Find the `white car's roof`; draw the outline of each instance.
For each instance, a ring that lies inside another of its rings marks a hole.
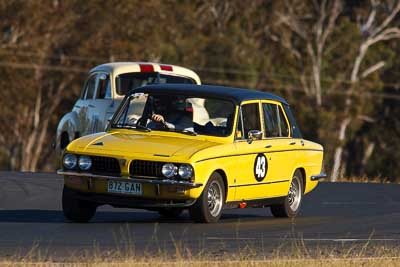
[[[197,84],[201,84],[199,76],[193,71],[189,69],[182,67],[174,65],[158,63],[146,62],[114,62],[112,63],[108,63],[97,66],[89,71],[91,72],[89,73],[97,71],[102,71],[110,73],[113,73],[113,76],[116,76],[122,73],[137,72],[159,72],[165,74],[170,74],[189,77],[196,81]]]

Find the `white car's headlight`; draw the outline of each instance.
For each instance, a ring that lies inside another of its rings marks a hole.
[[[85,171],[90,169],[92,165],[92,161],[90,157],[88,156],[80,156],[79,159],[78,163],[79,167],[81,170],[85,170]]]
[[[187,179],[191,179],[193,176],[193,169],[191,165],[187,164],[181,164],[179,168],[178,173],[181,178],[186,180]]]
[[[174,177],[177,173],[177,171],[178,167],[171,163],[167,163],[162,166],[162,173],[165,177],[170,178]]]
[[[77,163],[77,156],[73,154],[66,154],[63,159],[63,166],[67,169],[74,169],[76,167]]]

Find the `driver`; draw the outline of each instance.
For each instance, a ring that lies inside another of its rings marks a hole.
[[[187,102],[185,98],[174,97],[168,96],[158,96],[154,97],[153,108],[153,113],[150,118],[151,121],[147,124],[149,128],[158,128],[163,127],[180,131],[193,131],[193,109],[191,103]]]

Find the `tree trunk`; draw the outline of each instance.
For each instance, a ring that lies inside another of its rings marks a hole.
[[[375,147],[375,143],[373,142],[371,143],[369,143],[366,149],[361,163],[360,174],[362,177],[365,176],[366,176],[365,170],[366,168],[366,166],[373,152]]]
[[[339,143],[336,149],[335,149],[333,166],[331,174],[331,181],[335,182],[338,178],[342,160],[342,156],[344,147],[344,143],[346,135],[346,132],[347,128],[351,121],[350,117],[346,117],[341,123],[338,138]]]

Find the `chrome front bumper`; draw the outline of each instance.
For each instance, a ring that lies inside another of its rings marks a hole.
[[[202,186],[204,184],[200,183],[194,183],[186,181],[182,181],[167,179],[144,178],[121,177],[117,176],[111,176],[94,174],[83,172],[66,171],[62,170],[58,170],[56,174],[70,176],[86,177],[107,180],[114,179],[124,181],[136,182],[141,183],[145,183],[162,185],[181,186],[187,188],[197,188]]]
[[[311,178],[312,181],[316,181],[324,178],[327,178],[327,174],[325,173],[321,173],[317,175],[312,175]]]

